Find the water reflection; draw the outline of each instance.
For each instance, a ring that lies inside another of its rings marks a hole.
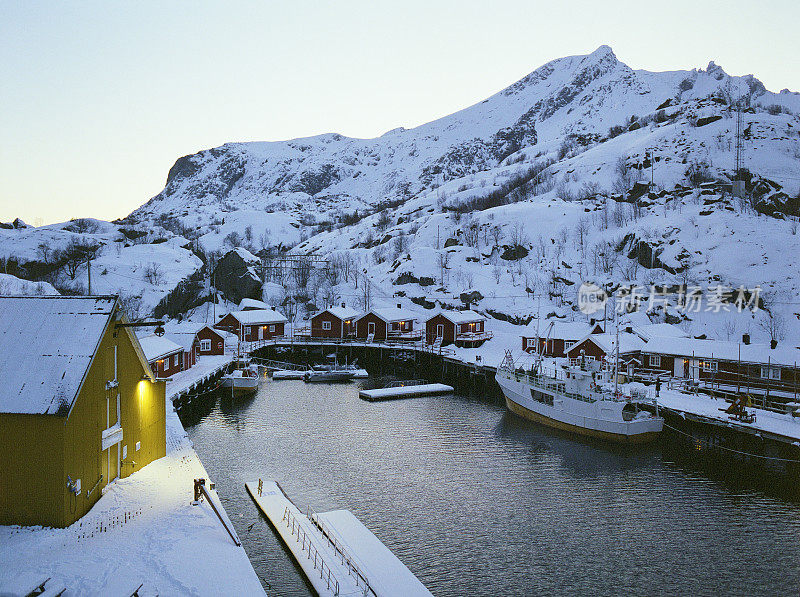
[[[260,477],[277,479],[301,509],[309,504],[320,510],[349,508],[410,567],[436,595],[663,593],[711,594],[720,591],[753,594],[785,593],[800,586],[800,519],[798,505],[757,492],[735,491],[668,459],[659,445],[631,449],[578,439],[517,418],[493,400],[455,396],[368,403],[357,398],[359,383],[331,386],[299,381],[266,382],[252,399],[230,401],[219,395],[184,419],[195,446],[214,480],[259,575],[281,595],[308,595],[310,590],[244,491],[243,483]]]

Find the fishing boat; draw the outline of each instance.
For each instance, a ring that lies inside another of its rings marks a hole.
[[[223,376],[221,382],[222,387],[230,387],[232,394],[242,394],[251,393],[257,391],[259,384],[260,378],[257,365],[243,363],[239,363],[231,372]]]
[[[616,368],[610,368],[593,359],[581,358],[579,362],[545,371],[540,358],[529,370],[517,367],[511,354],[508,350],[495,377],[504,395],[507,408],[512,412],[527,419],[559,429],[583,435],[622,443],[633,444],[649,442],[656,438],[663,429],[664,419],[657,414],[658,407],[654,399],[648,399],[645,394],[623,395],[618,389]],[[641,408],[648,401],[655,409],[656,415]]]

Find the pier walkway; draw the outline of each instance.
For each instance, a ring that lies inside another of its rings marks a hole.
[[[430,593],[405,565],[349,511],[341,510],[318,514],[310,510],[304,515],[290,500],[276,481],[246,482],[246,489],[258,507],[275,529],[318,594],[323,597],[341,595],[376,597],[432,597]]]

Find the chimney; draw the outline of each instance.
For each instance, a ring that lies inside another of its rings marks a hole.
[[[750,335],[748,334],[743,334],[742,337],[742,343],[746,345],[749,345],[750,343]]]
[[[596,322],[595,318],[590,318],[590,326],[594,327],[594,326]]]
[[[341,304],[342,309],[343,308],[347,307],[346,306],[346,305],[343,301]]]
[[[628,333],[633,333],[633,328],[631,326],[627,326],[624,331]]]
[[[397,306],[398,309],[401,309],[402,308],[400,303],[398,303]]]
[[[778,341],[774,339],[770,341],[770,347],[771,349],[775,349],[777,347],[778,343]]]

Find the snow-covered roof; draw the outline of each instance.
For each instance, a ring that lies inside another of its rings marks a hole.
[[[352,308],[344,306],[334,306],[319,312],[315,316],[325,312],[329,313],[341,320],[351,320],[357,318],[360,312]]]
[[[245,298],[241,300],[238,307],[240,311],[249,310],[267,310],[271,308],[265,302],[254,299],[249,298]]]
[[[285,323],[288,321],[284,315],[272,309],[251,309],[253,310],[235,311],[231,313],[241,324],[246,325]]]
[[[764,364],[777,364],[789,366],[800,365],[800,349],[789,345],[780,345],[773,349],[767,344],[746,344],[734,342],[704,339],[655,337],[648,341],[642,351],[651,354],[659,354],[736,361]]]
[[[550,336],[548,338],[572,341],[578,341],[590,335],[597,324],[593,325],[587,322],[573,321],[554,321],[552,329],[548,331],[549,324],[545,322],[540,323],[538,332],[541,337]],[[526,337],[536,336],[536,321],[529,323],[526,327]]]
[[[443,310],[436,315],[441,315],[454,324],[460,324],[477,322],[486,320],[485,317],[471,310],[458,311],[456,310]],[[432,318],[428,318],[429,321]]]
[[[234,342],[238,342],[238,336],[235,334],[222,329],[215,328],[210,325],[204,325],[197,330],[193,335],[194,338],[196,338],[197,334],[204,329],[208,329],[214,333],[220,336],[225,340],[233,340]]]
[[[627,353],[641,351],[646,343],[638,336],[632,333],[624,332],[619,332],[619,353]],[[612,354],[616,349],[616,334],[607,333],[601,334],[591,334],[580,340],[579,344],[586,340],[590,340],[608,355]]]
[[[78,393],[114,310],[116,297],[52,297],[0,297],[0,377],[3,381],[3,390],[0,394],[0,412],[7,413],[68,415]]]
[[[653,323],[644,325],[632,325],[632,331],[646,341],[656,337],[671,338],[685,338],[689,336],[680,328],[674,325],[665,323]]]
[[[139,342],[147,360],[149,362],[163,358],[174,353],[183,351],[183,346],[170,339],[165,336],[161,336],[149,335],[151,336],[140,337]]]
[[[384,321],[389,323],[398,321],[417,320],[417,314],[413,311],[406,309],[395,307],[391,307],[387,308],[382,308],[372,309],[371,312]]]

